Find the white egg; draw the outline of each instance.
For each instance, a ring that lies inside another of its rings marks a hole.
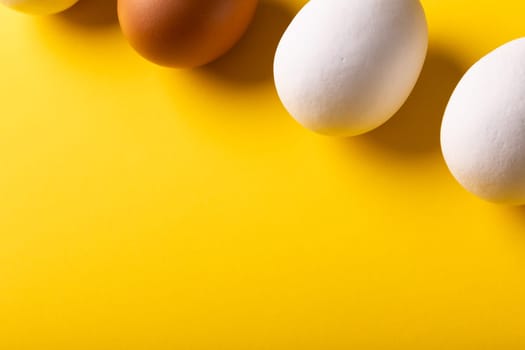
[[[447,164],[453,175],[467,190],[484,199],[495,202],[514,204],[525,204],[525,37],[508,43],[485,56],[468,71],[457,86],[446,109],[441,132],[442,150]]]
[[[361,134],[380,126],[392,117],[404,103],[413,89],[423,67],[428,45],[428,31],[424,10],[418,0],[310,0],[294,19],[283,36],[277,50],[274,65],[274,76],[278,94],[289,113],[301,124],[307,128],[323,134],[346,136]]]
[[[45,15],[57,13],[65,10],[69,8],[75,4],[79,0],[0,0],[0,3],[19,11],[22,12],[35,15]]]

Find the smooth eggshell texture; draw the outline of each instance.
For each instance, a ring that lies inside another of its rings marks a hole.
[[[145,58],[160,65],[179,68],[190,68],[204,65],[216,59],[224,54],[235,45],[245,32],[253,17],[257,6],[257,0],[118,0],[118,15],[123,32],[132,46]]]
[[[57,13],[65,10],[74,5],[78,0],[0,0],[0,3],[19,11],[22,12],[35,15],[45,15]]]
[[[274,64],[274,76],[278,93],[285,107],[298,122],[307,128],[323,134],[347,136],[364,133],[381,125],[394,115],[404,103],[413,89],[423,67],[428,45],[428,31],[424,10],[418,0],[312,0],[303,7],[284,34],[278,47]]]
[[[468,190],[476,195],[489,201],[513,204],[525,204],[525,38],[507,43],[489,54],[472,66],[462,79],[455,90],[446,109],[441,132],[442,151],[449,168],[457,180]]]

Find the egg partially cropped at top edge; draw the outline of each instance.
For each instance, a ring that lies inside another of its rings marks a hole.
[[[525,204],[525,37],[510,42],[491,52],[472,66],[461,80],[453,93],[445,112],[441,130],[441,144],[444,157],[449,169],[460,184],[470,192],[488,201],[510,204]]]
[[[223,55],[233,47],[244,34],[252,20],[259,0],[118,0],[118,14],[123,33],[133,47],[145,58],[160,65],[177,68],[189,68],[201,66],[211,62]]]
[[[34,15],[47,15],[57,13],[65,10],[69,8],[79,1],[77,0],[0,0],[0,3],[21,12]]]
[[[274,61],[274,77],[278,94],[287,111],[303,126],[316,132],[329,135],[350,136],[365,133],[385,123],[400,109],[412,91],[421,72],[426,56],[428,44],[428,30],[424,10],[418,0],[310,0],[293,20],[280,41]]]

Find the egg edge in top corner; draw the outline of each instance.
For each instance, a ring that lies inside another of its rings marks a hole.
[[[81,0],[0,0],[0,4],[8,8],[20,13],[33,16],[45,16],[54,15],[65,11],[69,9],[79,2]]]

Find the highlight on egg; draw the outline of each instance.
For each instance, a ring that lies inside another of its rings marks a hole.
[[[79,0],[0,0],[0,3],[18,11],[28,14],[35,15],[48,15],[53,14],[64,11],[74,5]]]
[[[418,0],[310,0],[293,20],[280,41],[274,61],[274,77],[278,94],[285,108],[303,126],[316,132],[329,135],[347,136],[362,134],[380,126],[392,117],[405,102],[416,84],[426,57],[428,42],[428,29],[424,9]]]
[[[461,80],[452,95],[445,112],[441,130],[441,143],[443,155],[450,170],[458,182],[466,189],[477,196],[489,201],[517,205],[525,204],[525,37],[507,43],[488,54],[471,67]]]
[[[118,15],[122,30],[132,47],[145,58],[159,65],[177,68],[189,68],[201,66],[210,63],[228,52],[240,39],[246,31],[254,16],[258,0],[118,0]]]

